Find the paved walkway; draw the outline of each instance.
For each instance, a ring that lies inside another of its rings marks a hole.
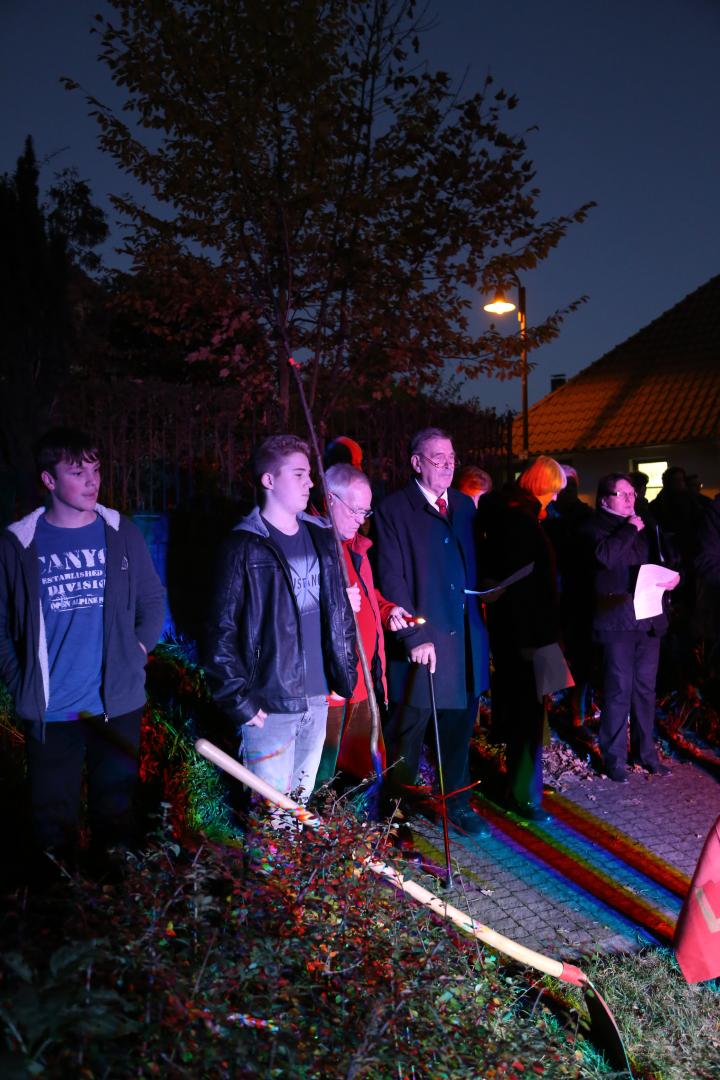
[[[442,894],[483,923],[525,945],[563,960],[577,960],[593,952],[632,951],[653,940],[667,945],[707,832],[720,814],[720,782],[696,764],[671,761],[673,775],[662,778],[633,770],[628,785],[618,785],[585,769],[562,768],[563,751],[555,744],[547,754],[551,774],[544,804],[553,817],[548,824],[524,826],[502,814],[489,802],[480,798],[475,805],[488,820],[492,836],[488,839],[474,840],[451,833],[452,857],[460,869],[453,891]],[[435,862],[443,864],[441,829],[418,817],[412,823],[419,847]]]

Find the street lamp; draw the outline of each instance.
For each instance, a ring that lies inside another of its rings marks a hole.
[[[517,315],[520,328],[521,348],[521,404],[522,426],[522,458],[527,459],[529,455],[528,393],[528,368],[526,322],[526,302],[525,287],[516,281],[518,293]],[[504,289],[498,287],[494,300],[490,303],[484,305],[484,310],[490,313],[502,315],[514,310],[517,306],[506,297]]]

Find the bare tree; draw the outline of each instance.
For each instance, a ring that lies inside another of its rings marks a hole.
[[[518,372],[518,344],[491,333],[473,337],[468,323],[469,293],[509,271],[532,267],[559,243],[571,223],[583,221],[590,204],[546,222],[538,222],[533,174],[523,138],[504,132],[500,123],[517,102],[487,79],[483,91],[461,99],[446,72],[429,70],[419,59],[422,22],[414,0],[110,0],[117,17],[99,22],[100,56],[127,97],[121,113],[88,96],[104,148],[162,204],[159,212],[128,196],[114,199],[130,222],[127,244],[138,270],[152,272],[159,259],[199,260],[204,274],[220,279],[226,307],[213,313],[213,346],[219,359],[249,375],[254,362],[234,336],[235,320],[241,313],[261,329],[275,370],[280,408],[286,417],[289,397],[288,355],[307,361],[309,399],[326,414],[346,392],[380,397],[400,382],[414,388],[437,379],[449,359],[465,374]],[[527,333],[530,347],[555,335],[561,318],[578,300]]]

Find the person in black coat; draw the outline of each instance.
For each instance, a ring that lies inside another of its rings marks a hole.
[[[667,614],[637,620],[634,607],[634,591],[640,567],[647,563],[670,563],[670,552],[658,526],[635,513],[635,490],[627,474],[613,473],[599,479],[596,511],[583,530],[594,559],[595,608],[592,633],[603,649],[603,699],[599,739],[606,775],[615,782],[626,783],[627,741],[627,720],[629,715],[632,747],[636,759],[651,773],[667,774],[670,770],[660,762],[653,738],[655,719],[655,690],[661,638],[668,626]]]
[[[384,498],[376,512],[379,589],[406,610],[427,620],[395,634],[389,650],[388,675],[390,715],[384,734],[390,770],[386,784],[386,795],[401,794],[416,782],[421,749],[430,714],[429,682],[426,667],[433,673],[446,792],[458,791],[469,783],[468,752],[480,694],[488,685],[487,638],[477,598],[465,594],[465,589],[477,588],[473,532],[474,504],[468,496],[450,489],[456,462],[451,436],[431,427],[416,434],[411,444],[411,466],[415,476],[405,488]],[[479,835],[484,831],[481,821],[471,810],[467,791],[448,800],[448,813],[454,824],[468,834]]]
[[[673,593],[669,611],[669,628],[661,651],[659,681],[664,690],[688,683],[697,683],[699,676],[696,648],[698,642],[694,632],[696,591],[695,560],[698,550],[698,535],[703,523],[704,509],[697,497],[689,488],[685,471],[681,466],[670,466],[662,475],[662,490],[649,505],[648,510],[679,557],[679,567],[682,573],[681,583]],[[647,516],[640,511],[642,518]]]
[[[558,642],[560,632],[554,556],[541,522],[549,505],[565,485],[566,478],[559,464],[551,458],[541,457],[522,473],[516,485],[503,492],[502,501],[484,521],[484,547],[486,563],[494,579],[503,580],[526,566],[533,567],[527,575],[508,587],[496,601],[488,605],[488,623],[494,670],[492,685],[492,731],[494,738],[506,744],[507,776],[506,806],[525,820],[545,820],[542,808],[542,753],[544,722],[544,700],[538,696],[533,661],[535,650]]]
[[[716,680],[720,674],[720,494],[710,501],[698,534],[698,551],[695,561],[697,596],[694,629],[705,645],[705,668]]]
[[[567,697],[571,712],[572,724],[580,729],[594,712],[591,684],[593,656],[592,627],[592,575],[588,574],[587,562],[579,540],[581,529],[593,512],[591,507],[579,497],[577,472],[571,465],[561,465],[566,478],[566,486],[558,495],[557,500],[549,506],[544,526],[556,557],[560,620],[563,648],[575,681]]]

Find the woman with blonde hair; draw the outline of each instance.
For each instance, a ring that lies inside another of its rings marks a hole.
[[[524,820],[542,821],[547,819],[542,810],[542,754],[544,719],[544,702],[538,699],[532,655],[537,649],[558,642],[559,632],[554,560],[550,544],[540,523],[546,515],[548,505],[565,485],[566,477],[561,467],[554,459],[542,456],[525,469],[514,486],[503,494],[498,506],[486,524],[486,565],[488,573],[497,580],[503,580],[520,569],[532,565],[530,572],[505,590],[498,600],[488,606],[488,625],[494,668],[492,687],[492,731],[495,738],[506,743],[507,776],[506,807]]]
[[[519,488],[535,497],[540,504],[539,519],[546,517],[548,504],[555,500],[559,492],[566,486],[567,480],[565,472],[560,464],[549,456],[539,456],[535,462],[524,470],[519,477],[517,483]]]

